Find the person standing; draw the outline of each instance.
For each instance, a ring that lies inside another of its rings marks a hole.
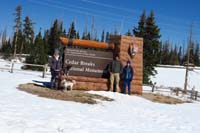
[[[120,73],[122,73],[123,67],[121,61],[119,60],[119,56],[116,56],[113,61],[109,64],[110,81],[110,85],[109,90],[118,91],[120,90],[119,85],[120,77]],[[113,86],[115,82],[116,88],[116,90],[113,90]]]
[[[128,93],[130,96],[131,92],[131,82],[133,78],[134,73],[133,69],[131,65],[131,62],[129,61],[127,61],[127,63],[125,67],[124,66],[122,75],[123,83],[123,93],[126,94],[126,86],[128,86]]]
[[[56,78],[58,78],[59,74],[60,71],[62,67],[62,63],[59,57],[59,51],[56,49],[54,52],[54,56],[53,57],[50,61],[50,65],[51,77],[51,88],[52,88],[56,87],[55,82]]]

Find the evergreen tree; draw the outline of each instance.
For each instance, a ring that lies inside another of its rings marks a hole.
[[[91,40],[91,35],[89,31],[86,35],[86,32],[83,32],[83,34],[82,39],[85,40]]]
[[[2,39],[1,43],[2,41],[2,45],[6,45],[7,43],[7,31],[6,28],[3,32],[1,40]]]
[[[198,42],[197,44],[196,42],[195,48],[194,52],[195,50],[194,55],[194,65],[196,66],[200,66],[200,51],[198,50],[200,50]]]
[[[34,43],[37,52],[36,53],[35,59],[36,57],[35,63],[38,64],[45,65],[43,64],[47,63],[47,54],[45,50],[45,46],[44,41],[41,34],[41,30],[36,37],[35,41],[35,45]]]
[[[78,33],[77,31],[76,38],[76,39],[80,39],[79,31]]]
[[[86,32],[83,32],[82,39],[84,40],[88,40],[86,39],[87,37],[87,36]]]
[[[143,83],[151,83],[150,78],[150,76],[152,76],[156,74],[156,70],[154,68],[159,61],[160,59],[160,49],[161,45],[159,41],[160,35],[160,30],[156,24],[155,23],[155,19],[153,11],[151,11],[150,16],[146,18],[145,11],[143,11],[137,28],[135,27],[133,30],[135,36],[138,37],[143,37],[144,41],[143,50]]]
[[[194,58],[195,46],[194,48],[195,45],[193,40],[191,45],[190,52],[190,60],[189,58],[190,61],[189,62],[194,64]]]
[[[4,58],[5,56],[6,58],[9,57],[10,53],[11,55],[11,49],[9,45],[8,46],[7,35],[7,31],[6,28],[3,32],[1,40],[2,45],[1,50],[4,54]]]
[[[169,64],[172,65],[179,65],[178,54],[177,50],[177,46],[176,45],[174,49],[171,49],[171,51],[169,57],[170,57],[169,60]]]
[[[7,58],[9,57],[12,51],[12,48],[10,38],[7,42],[7,40],[3,42],[5,43],[2,44],[2,52],[4,53],[4,57]],[[2,38],[3,38],[3,37],[2,36]]]
[[[44,32],[43,41],[45,49],[45,52],[48,56],[48,52],[49,50],[48,47],[49,49],[48,45],[49,46],[48,42],[49,34],[49,30],[45,30]]]
[[[106,38],[105,42],[109,43],[107,42],[109,42],[109,38],[110,34],[109,32],[106,32]]]
[[[169,47],[170,49],[170,45],[169,41],[166,41],[163,45],[162,51],[161,54],[161,60],[162,64],[166,64],[165,65],[169,63],[169,56],[170,52]]]
[[[27,53],[26,54],[30,53],[31,47],[32,43],[33,45],[34,37],[34,33],[33,24],[34,24],[30,19],[28,16],[26,16],[24,21],[24,25],[22,26],[24,26],[23,31],[23,40],[21,50],[21,54],[23,49],[23,53]]]
[[[183,61],[182,63],[182,47],[180,45],[179,49],[178,54],[179,65],[182,65]]]
[[[34,43],[34,45],[32,45],[32,50],[30,52],[30,56],[27,57],[26,60],[27,63],[36,64],[38,64],[43,65],[47,63],[48,58],[47,51],[46,52],[47,45],[45,45],[44,40],[42,37],[41,32],[41,30],[36,37]],[[44,68],[36,67],[28,67],[28,68],[36,70],[41,70]]]
[[[101,36],[101,42],[105,42],[105,38],[104,40],[105,36],[104,33],[105,35],[105,31],[103,29]]]
[[[61,36],[66,37],[67,37],[66,29],[63,30],[63,35]]]
[[[188,45],[187,52],[185,54],[183,58],[183,65],[187,63],[187,57],[188,57],[188,53],[190,49],[190,55],[189,55],[189,63],[194,63],[194,42],[193,41],[191,45],[190,44]],[[189,43],[189,42],[188,42]]]
[[[152,55],[152,59],[151,57],[152,61],[154,67],[159,61],[159,56],[160,58],[159,51],[159,50],[161,46],[161,44],[159,40],[161,36],[160,34],[160,30],[158,26],[155,24],[155,20],[154,13],[155,12],[151,11],[150,16],[147,18],[146,23],[146,35],[147,47],[151,48],[147,51]]]
[[[65,34],[62,28],[62,22],[58,22],[58,20],[56,19],[53,24],[53,25],[50,29],[50,31],[48,41],[48,51],[49,49],[48,53],[49,55],[53,55],[55,49],[59,49],[61,47],[59,41],[60,43],[59,38],[59,37],[64,36],[65,36]]]
[[[68,31],[67,37],[73,39],[73,38],[76,39],[77,35],[75,28],[75,24],[74,21],[73,21],[70,26],[70,27]]]
[[[133,32],[136,37],[139,37],[144,38],[145,37],[145,33],[146,19],[146,13],[144,10],[140,18],[140,21],[138,23],[138,27],[134,27]]]
[[[131,36],[132,36],[130,29],[129,29],[127,33],[124,35]]]

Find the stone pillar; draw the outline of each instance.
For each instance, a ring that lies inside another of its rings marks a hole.
[[[117,49],[121,61],[122,61],[124,67],[126,65],[126,61],[129,60],[131,61],[131,64],[134,70],[134,77],[132,82],[131,83],[131,92],[135,94],[142,94],[142,90],[143,74],[143,40],[142,38],[126,36],[114,35],[115,36],[110,36],[110,42],[108,43],[115,43],[113,44],[118,45],[118,51]],[[132,42],[133,44],[133,46],[138,48],[138,51],[134,57],[132,59],[128,52],[129,48],[129,47]]]

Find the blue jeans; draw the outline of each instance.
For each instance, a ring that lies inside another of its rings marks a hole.
[[[126,86],[128,86],[128,93],[130,96],[131,92],[131,81],[129,80],[124,80],[123,83],[123,93],[126,94]]]
[[[51,71],[51,87],[52,89],[55,88],[57,89],[58,86],[57,85],[59,73],[58,71]]]

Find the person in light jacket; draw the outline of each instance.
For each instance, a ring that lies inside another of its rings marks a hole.
[[[120,90],[119,86],[120,76],[121,72],[122,74],[123,66],[120,60],[119,61],[119,56],[116,56],[114,60],[109,64],[110,81],[110,85],[109,90],[118,91]],[[113,86],[114,82],[116,86],[116,90],[113,90]]]

